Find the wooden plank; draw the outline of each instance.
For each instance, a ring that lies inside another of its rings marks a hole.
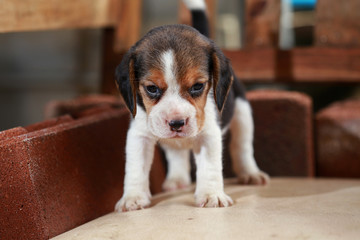
[[[274,47],[278,46],[279,32],[279,23],[281,3],[280,0],[246,0],[245,13],[245,48],[268,47]]]
[[[0,0],[0,32],[9,32],[24,31],[43,30],[69,28],[100,27],[115,25],[116,21],[117,8],[119,0],[35,0]]]
[[[360,48],[297,48],[285,51],[265,48],[267,49],[250,49],[234,51],[228,51],[224,50],[225,55],[231,60],[236,75],[245,82],[277,82],[281,81],[288,82],[360,82]]]
[[[315,42],[317,46],[326,46],[349,47],[360,47],[360,0],[348,0],[344,1],[332,0],[318,0],[316,10],[315,37]]]
[[[135,42],[139,40],[141,27],[142,5],[142,0],[122,0],[120,4],[121,5],[120,9],[121,9],[118,15],[117,20],[116,32],[115,49],[117,52],[122,51],[127,51]]]

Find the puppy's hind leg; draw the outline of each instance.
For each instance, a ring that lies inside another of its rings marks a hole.
[[[266,184],[269,180],[269,176],[265,173],[261,171],[258,167],[254,158],[253,145],[254,126],[252,117],[251,108],[249,102],[244,99],[236,98],[235,103],[234,115],[230,126],[231,134],[230,151],[234,170],[237,175],[239,182],[243,184]]]
[[[168,164],[168,170],[165,182],[163,184],[163,189],[166,191],[173,191],[178,189],[182,189],[187,187],[191,184],[190,169],[190,151],[185,149],[186,150],[181,150],[169,148],[164,148],[165,153]]]

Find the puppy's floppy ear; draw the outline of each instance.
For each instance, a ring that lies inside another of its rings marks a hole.
[[[227,97],[232,83],[234,78],[233,76],[233,72],[228,59],[224,55],[221,50],[215,47],[211,54],[210,65],[210,72],[212,76],[213,82],[212,81],[215,101],[219,112],[221,112],[224,106],[225,101]]]
[[[130,49],[123,58],[121,63],[117,66],[115,75],[116,79],[116,84],[125,102],[133,117],[135,117],[136,113],[136,99],[137,95],[138,83],[135,78],[134,59],[133,49]]]

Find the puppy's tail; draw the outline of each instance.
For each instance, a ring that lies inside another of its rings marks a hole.
[[[192,20],[192,26],[196,29],[201,33],[207,37],[209,37],[209,25],[208,20],[206,14],[206,7],[205,0],[183,0],[183,1],[187,7],[191,12]]]

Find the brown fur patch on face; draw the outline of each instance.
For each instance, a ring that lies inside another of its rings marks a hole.
[[[152,68],[153,69],[149,69],[149,73],[150,74],[146,75],[146,78],[144,82],[147,82],[149,86],[151,84],[149,83],[153,83],[154,84],[161,89],[164,90],[168,87],[164,78],[164,76],[163,71],[158,69]]]
[[[197,67],[189,69],[183,76],[178,76],[178,80],[181,86],[180,94],[184,98],[194,106],[196,110],[196,116],[197,124],[200,131],[204,125],[205,117],[205,107],[208,93],[211,87],[211,83],[208,78],[208,74],[206,74],[199,68],[195,68]],[[192,97],[189,91],[191,87],[198,83],[204,84],[204,89],[201,95],[196,97]]]
[[[159,101],[155,99],[151,99],[146,92],[145,88],[148,86],[155,85],[159,88],[160,88],[162,92],[165,92],[168,86],[167,85],[165,81],[163,73],[161,70],[153,68],[154,69],[149,69],[148,73],[143,80],[140,81],[140,93],[142,97],[146,112],[149,114],[150,113],[152,108]]]

